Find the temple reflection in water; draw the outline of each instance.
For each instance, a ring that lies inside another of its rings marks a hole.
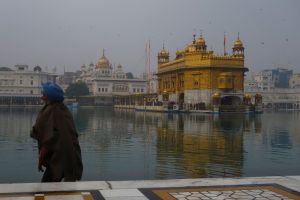
[[[168,178],[163,176],[169,174],[166,170],[170,170],[164,166],[165,164],[170,165],[169,162],[173,162],[173,167],[179,169],[179,167],[186,177],[208,177],[241,176],[242,172],[243,164],[243,117],[237,115],[236,120],[228,120],[228,116],[208,115],[196,116],[198,115],[171,115],[162,119],[162,120],[158,127],[157,150],[157,161],[160,174],[160,178]]]

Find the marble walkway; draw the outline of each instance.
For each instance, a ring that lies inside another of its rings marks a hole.
[[[213,178],[191,179],[154,180],[134,181],[92,181],[88,182],[58,183],[34,183],[0,184],[0,200],[9,200],[13,199],[20,200],[148,200],[159,200],[163,199],[170,200],[222,200],[245,199],[266,200],[289,199],[300,199],[300,176],[275,176],[271,177],[260,177],[238,178]]]

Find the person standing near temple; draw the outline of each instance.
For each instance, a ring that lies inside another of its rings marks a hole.
[[[42,182],[58,182],[63,180],[66,181],[76,181],[81,179],[83,170],[80,145],[79,146],[78,136],[72,115],[68,109],[63,103],[64,97],[64,93],[60,86],[54,83],[47,82],[47,83],[42,84],[42,95],[41,99],[43,100],[44,104],[37,117],[36,122],[32,129],[30,136],[38,141],[38,145],[39,153],[38,170],[43,172]],[[43,166],[46,168],[44,173]]]

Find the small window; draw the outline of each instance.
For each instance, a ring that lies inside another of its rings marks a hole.
[[[22,80],[20,80],[20,84],[22,84]]]
[[[105,88],[105,92],[108,92],[108,88]]]
[[[135,93],[136,92],[136,88],[133,88],[133,92]]]
[[[31,85],[33,85],[33,80],[31,80]]]

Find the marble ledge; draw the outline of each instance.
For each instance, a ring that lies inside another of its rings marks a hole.
[[[122,189],[127,189],[129,192],[131,189],[144,188],[173,187],[182,187],[205,186],[217,186],[236,185],[259,184],[266,184],[273,183],[282,185],[296,191],[300,191],[300,176],[272,176],[268,177],[252,177],[230,178],[210,178],[188,179],[181,179],[159,180],[117,181],[104,181],[70,182],[48,183],[26,183],[4,184],[0,184],[0,193],[5,193],[40,192],[63,191],[75,191],[98,190],[105,192],[103,193],[108,195],[107,198],[115,198],[115,196],[109,196],[109,194],[113,195],[115,191],[116,192],[122,192]]]
[[[90,181],[86,182],[67,182],[47,183],[18,183],[4,184],[0,184],[0,193],[14,193],[29,192],[27,193],[34,192],[41,192],[62,191],[71,191],[92,190],[99,190],[108,189],[110,188],[107,182],[103,181]]]
[[[290,181],[292,177],[276,176],[271,176],[269,177],[253,177],[231,178],[210,178],[188,179],[182,179],[160,180],[154,180],[132,181],[108,181],[112,189],[139,188],[143,188],[166,187],[181,187],[202,186],[207,186],[234,185],[257,184],[261,184],[276,183],[285,185],[291,182],[300,187],[300,180],[294,179],[294,181]]]

